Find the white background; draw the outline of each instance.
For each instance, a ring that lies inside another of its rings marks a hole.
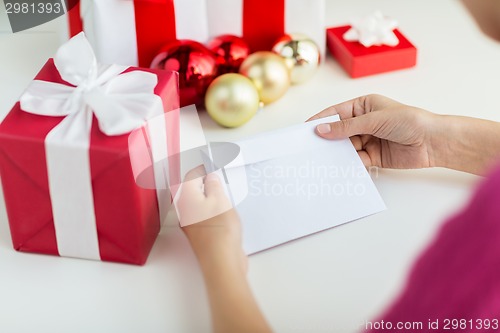
[[[432,239],[444,219],[465,204],[479,178],[453,171],[436,169],[416,171],[382,171],[374,177],[376,184],[389,209],[380,214],[289,243],[250,257],[248,278],[261,308],[277,332],[355,332],[362,321],[371,319],[382,311],[398,293],[416,256]],[[121,332],[210,332],[209,309],[200,272],[183,234],[171,223],[163,229],[145,266],[139,267],[20,253],[12,250],[6,214],[3,205],[0,210],[0,332]],[[327,106],[367,93],[381,93],[405,103],[419,106],[438,113],[465,115],[500,120],[500,46],[483,36],[457,0],[349,0],[328,0],[327,23],[331,25],[345,24],[351,17],[378,9],[400,21],[401,29],[419,48],[418,66],[414,69],[354,80],[349,79],[333,59],[328,58],[316,76],[306,84],[292,88],[285,97],[268,107],[245,126],[234,130],[221,129],[204,115],[202,120],[210,139],[236,139],[254,133],[301,122]],[[0,115],[2,119],[49,56],[53,55],[60,41],[57,31],[62,22],[52,22],[28,32],[11,34],[2,8],[0,16]]]

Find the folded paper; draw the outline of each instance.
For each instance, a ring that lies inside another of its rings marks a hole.
[[[334,141],[321,139],[314,133],[314,129],[319,123],[338,121],[339,116],[331,116],[291,127],[257,135],[234,143],[240,147],[238,155],[230,160],[225,156],[217,157],[217,146],[213,147],[212,160],[207,158],[207,153],[202,153],[206,171],[218,173],[225,191],[240,215],[243,226],[243,244],[246,254],[252,254],[285,243],[292,240],[370,215],[384,210],[385,206],[371,178],[354,148],[349,140]],[[218,147],[228,147],[226,143]]]

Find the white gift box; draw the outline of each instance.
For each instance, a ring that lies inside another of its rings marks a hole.
[[[208,25],[211,38],[225,34],[241,36],[250,44],[252,51],[265,50],[270,50],[273,43],[285,33],[301,33],[314,40],[320,48],[323,58],[325,54],[326,35],[325,30],[325,0],[207,0]]]
[[[98,61],[104,63],[113,63],[123,65],[149,67],[151,61],[162,46],[173,39],[190,39],[204,43],[208,41],[208,28],[206,0],[80,0],[80,12],[84,30],[94,48]],[[70,25],[76,23],[70,21]]]

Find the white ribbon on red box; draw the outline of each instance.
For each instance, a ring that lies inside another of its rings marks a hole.
[[[37,115],[65,117],[57,126],[50,131],[45,140],[45,145],[49,186],[58,251],[61,256],[100,260],[99,248],[95,217],[89,154],[90,138],[93,116],[97,117],[99,129],[108,136],[114,136],[126,134],[142,126],[152,117],[163,115],[163,107],[161,98],[153,92],[159,80],[155,74],[139,70],[123,73],[128,67],[113,65],[102,66],[97,63],[94,53],[84,34],[80,33],[59,48],[54,58],[54,63],[62,79],[74,86],[34,79],[20,99],[21,110]],[[167,148],[157,143],[166,142],[166,133],[156,133],[152,144],[152,152]],[[161,216],[165,215],[167,202],[157,191]],[[159,188],[165,189],[165,179],[156,178]],[[155,176],[162,173],[155,171]]]

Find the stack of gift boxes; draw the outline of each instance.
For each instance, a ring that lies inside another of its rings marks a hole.
[[[325,0],[142,0],[114,0],[110,1],[88,0],[80,0],[80,5],[72,9],[69,22],[70,34],[74,34],[83,29],[94,46],[98,60],[104,63],[113,63],[149,67],[154,57],[163,45],[176,39],[187,39],[205,43],[211,38],[225,34],[229,34],[243,37],[251,47],[252,52],[263,50],[270,50],[274,42],[288,32],[292,33],[301,32],[314,40],[324,53],[325,43],[324,18]]]
[[[393,35],[377,30],[371,45],[365,46],[364,29],[374,22],[364,20],[360,24],[358,33],[351,31],[356,25],[336,27],[324,30],[325,0],[82,0],[69,13],[69,30],[74,37],[62,46],[53,59],[49,59],[0,126],[0,171],[14,249],[21,251],[144,265],[154,243],[173,196],[180,177],[179,152],[179,93],[177,72],[148,69],[161,46],[178,39],[190,39],[205,43],[211,38],[224,34],[242,36],[248,43],[252,51],[270,50],[275,41],[287,33],[302,33],[311,38],[318,46],[323,56],[326,46],[352,78],[415,66],[416,48],[397,30],[389,29]],[[398,45],[382,45],[385,39],[398,38]],[[137,180],[150,179],[154,186],[141,186]],[[151,119],[162,126],[151,126]]]

